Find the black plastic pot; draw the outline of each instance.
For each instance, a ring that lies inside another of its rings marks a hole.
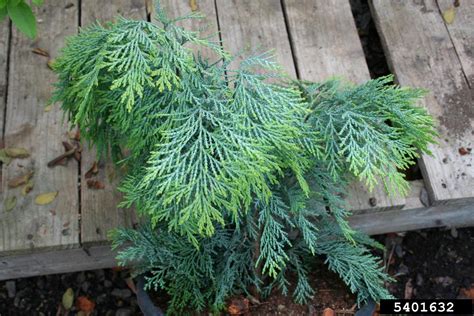
[[[137,301],[140,308],[140,309],[145,316],[163,316],[164,314],[162,310],[159,307],[155,306],[153,302],[144,288],[146,282],[144,276],[141,275],[137,277]]]

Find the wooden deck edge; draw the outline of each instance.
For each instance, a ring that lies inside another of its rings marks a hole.
[[[105,268],[110,268],[116,266],[115,253],[111,250],[110,245],[104,245],[85,249],[83,248],[65,249],[61,250],[2,257],[0,257],[0,281],[10,279],[28,277],[51,274],[64,273]]]
[[[0,257],[0,280],[28,277],[51,274],[64,273],[113,267],[117,265],[115,258],[116,253],[111,250],[110,245],[103,244],[86,248],[78,248],[10,256]],[[450,205],[433,206],[426,208],[394,210],[377,213],[354,215],[349,220],[352,227],[373,235],[381,234],[390,232],[405,231],[427,228],[440,227],[461,227],[474,226],[474,205]]]
[[[410,181],[411,187],[410,193],[406,198],[405,208],[369,213],[352,215],[349,219],[351,226],[372,235],[401,231],[406,231],[426,228],[441,227],[459,227],[474,226],[474,203],[468,204],[463,203],[440,205],[424,206],[425,185],[422,180]],[[29,253],[9,255],[1,254],[0,259],[0,280],[27,277],[50,274],[64,273],[113,267],[117,265],[115,258],[116,252],[112,251],[108,242],[98,243],[87,243],[81,248],[60,249]]]
[[[463,227],[474,226],[474,204],[467,205],[463,204],[458,205],[452,204],[446,205],[439,205],[428,207],[429,208],[395,210],[377,213],[355,215],[351,217],[349,221],[351,226],[356,229],[366,232],[370,235],[374,235],[392,232],[398,232],[428,228],[443,227]]]

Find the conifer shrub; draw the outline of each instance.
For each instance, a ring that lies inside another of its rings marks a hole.
[[[320,83],[290,80],[268,53],[253,55],[243,60],[237,68],[229,66],[236,58],[223,50],[220,45],[176,25],[176,21],[186,18],[198,18],[196,14],[174,20],[158,9],[155,22],[133,21],[121,18],[115,23],[90,25],[68,41],[54,67],[59,77],[53,100],[60,102],[69,119],[80,126],[82,137],[97,147],[99,156],[106,157],[110,154],[118,164],[126,165],[127,173],[119,188],[125,194],[121,207],[134,207],[145,219],[138,229],[116,228],[110,235],[116,248],[120,249],[118,259],[122,265],[132,265],[137,274],[147,274],[147,287],[165,290],[171,297],[169,312],[181,313],[186,308],[220,310],[230,295],[251,293],[258,296],[265,296],[275,289],[292,295],[297,303],[304,303],[314,294],[307,277],[316,256],[324,257],[329,269],[339,274],[360,302],[391,297],[382,284],[389,279],[377,258],[370,254],[370,249],[381,246],[367,236],[352,229],[347,222],[348,208],[344,200],[348,183],[356,179],[364,182],[370,189],[381,180],[392,194],[405,194],[409,187],[402,173],[422,152],[429,153],[428,146],[436,136],[433,120],[424,109],[415,105],[424,91],[394,85],[390,76],[355,85],[336,79]],[[213,50],[218,57],[214,60],[206,59],[187,44]],[[288,282],[290,274],[296,281],[295,285]]]

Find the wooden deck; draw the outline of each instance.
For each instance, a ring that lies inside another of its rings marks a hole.
[[[85,175],[94,162],[94,152],[85,148],[80,162],[71,159],[66,166],[47,167],[47,162],[64,152],[62,141],[68,141],[68,127],[57,104],[47,112],[43,108],[50,96],[55,76],[47,65],[48,58],[32,53],[35,48],[45,49],[54,58],[64,43],[64,38],[78,32],[79,26],[111,19],[118,14],[137,19],[147,19],[145,0],[116,0],[112,1],[69,0],[53,2],[48,1],[36,11],[39,30],[38,40],[31,42],[6,22],[0,23],[0,136],[4,147],[25,147],[31,157],[13,160],[9,165],[2,164],[0,188],[0,279],[114,266],[114,260],[106,239],[107,230],[120,225],[132,226],[136,219],[131,211],[115,208],[120,196],[115,189],[117,178],[110,163],[100,162],[97,179],[105,183],[105,190],[87,188]],[[473,86],[474,82],[474,1],[462,1],[451,24],[445,24],[441,13],[452,5],[453,0],[395,1],[372,0],[371,8],[391,70],[400,84],[425,88],[430,91],[423,104],[439,122],[440,144],[432,147],[433,157],[424,156],[419,161],[424,179],[413,181],[409,197],[390,199],[379,186],[369,194],[360,183],[352,183],[348,200],[355,215],[351,219],[352,225],[372,234],[437,226],[474,226],[474,169],[473,165],[474,123]],[[336,75],[360,83],[370,78],[368,69],[348,0],[196,0],[199,10],[208,17],[203,21],[185,21],[187,27],[196,29],[208,25],[207,34],[220,34],[224,47],[235,53],[246,47],[262,50],[275,48],[278,60],[292,77],[316,81]],[[34,189],[23,197],[20,188],[10,188],[7,183],[11,179],[33,170]],[[191,9],[189,0],[162,0],[170,15],[177,16],[189,13]],[[38,206],[34,200],[39,193],[59,191],[54,203]],[[13,197],[17,198],[15,207],[7,212],[4,201]]]

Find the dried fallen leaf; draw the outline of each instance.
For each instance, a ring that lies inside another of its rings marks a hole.
[[[51,60],[48,60],[47,64],[48,68],[51,68],[49,69],[54,70],[54,64],[55,60],[53,59],[49,59]]]
[[[155,1],[151,0],[145,0],[145,5],[146,11],[149,15],[153,15],[154,13],[154,6],[153,2]]]
[[[50,161],[47,165],[49,167],[53,167],[59,164],[63,164],[67,163],[67,158],[73,155],[75,155],[74,154],[76,150],[75,148],[72,149],[64,153]]]
[[[16,205],[17,201],[17,200],[16,196],[10,196],[4,200],[4,203],[5,211],[8,212],[14,209]]]
[[[458,150],[458,151],[461,156],[468,155],[471,151],[473,149],[469,148],[461,147]]]
[[[87,179],[91,178],[94,175],[98,174],[99,170],[97,161],[94,161],[94,162],[90,169],[86,172],[85,177]]]
[[[76,308],[79,310],[84,312],[86,316],[87,315],[88,315],[94,311],[95,307],[95,303],[84,296],[79,296],[76,301]]]
[[[197,0],[190,0],[189,2],[191,9],[193,12],[199,10],[198,3],[197,5]]]
[[[74,153],[74,157],[76,161],[80,162],[81,160],[81,152],[80,152],[76,150]]]
[[[65,141],[62,142],[63,146],[64,147],[66,152],[71,150],[74,149],[73,145],[72,145],[69,143]]]
[[[454,7],[452,7],[443,12],[443,18],[446,24],[452,24],[454,21],[456,13],[456,11]]]
[[[323,312],[323,315],[321,316],[334,316],[336,315],[334,310],[331,308],[325,308]]]
[[[80,139],[80,131],[78,128],[74,130],[68,132],[68,137],[72,140],[74,140],[79,141]]]
[[[53,191],[55,192],[50,192],[41,194],[36,197],[35,199],[35,203],[38,205],[46,205],[52,203],[56,198],[58,194],[58,191]]]
[[[72,308],[74,300],[74,292],[72,288],[68,288],[64,293],[62,297],[62,304],[65,309],[68,310]]]
[[[0,149],[0,162],[1,162],[8,165],[11,161],[11,158],[7,156],[6,151],[5,153],[5,149]]]
[[[8,187],[13,188],[15,188],[19,186],[27,183],[29,179],[33,176],[33,171],[28,171],[27,173],[20,175],[8,181]]]
[[[38,55],[45,56],[43,57],[48,57],[50,56],[48,52],[46,50],[39,48],[35,48],[31,51],[34,53]]]
[[[109,164],[107,164],[105,168],[105,170],[106,176],[109,182],[113,182],[114,181],[116,176],[115,171],[115,169],[113,165]]]
[[[230,315],[240,315],[248,312],[249,308],[249,300],[245,298],[232,298],[228,307],[227,310]]]
[[[44,108],[44,112],[48,112],[52,110],[53,106],[54,105],[49,105]]]
[[[24,185],[26,186],[23,186],[21,193],[24,197],[25,196],[32,190],[34,186],[34,182],[31,180],[30,180]]]
[[[29,157],[30,154],[29,153],[25,148],[20,148],[8,147],[10,148],[5,148],[4,150],[7,156],[11,158],[25,158]]]
[[[469,288],[461,288],[459,294],[458,298],[474,299],[474,286],[473,286]]]
[[[87,179],[87,185],[89,189],[97,189],[95,190],[103,189],[105,188],[105,184],[100,181],[96,180],[89,179],[88,181]]]

